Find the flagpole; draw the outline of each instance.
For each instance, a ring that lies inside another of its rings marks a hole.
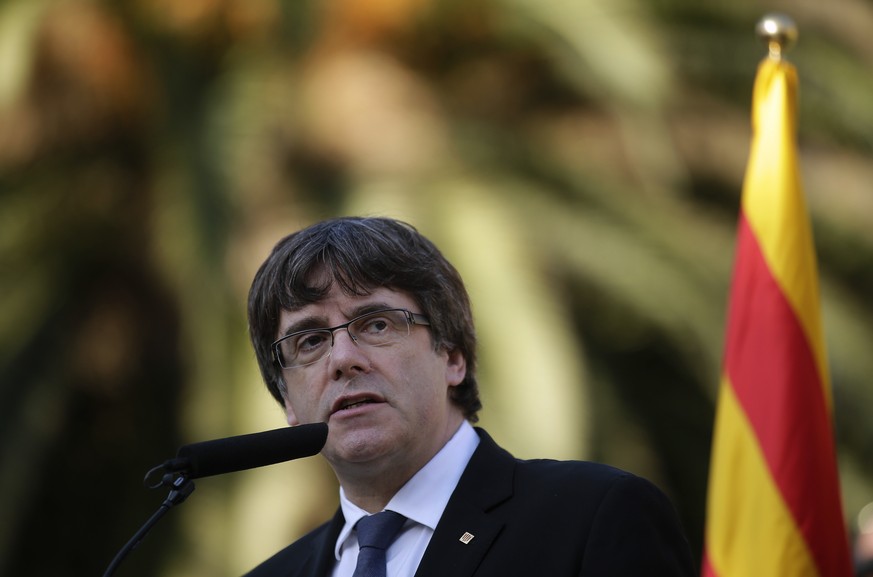
[[[798,30],[794,21],[788,15],[777,13],[772,13],[764,16],[758,23],[756,27],[756,32],[759,38],[763,40],[767,45],[769,50],[769,57],[774,60],[781,60],[783,53],[788,51],[796,41],[798,37]]]

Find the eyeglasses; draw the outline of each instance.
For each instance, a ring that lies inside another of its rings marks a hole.
[[[411,325],[429,325],[428,317],[398,308],[375,311],[359,316],[346,323],[331,328],[303,330],[289,334],[274,342],[271,346],[275,357],[280,366],[285,369],[301,367],[312,364],[328,356],[333,348],[335,332],[342,329],[346,330],[353,342],[374,347],[384,346],[400,341],[409,335]]]

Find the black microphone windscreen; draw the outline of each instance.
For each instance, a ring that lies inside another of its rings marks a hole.
[[[265,466],[314,455],[322,449],[326,441],[328,430],[327,423],[315,423],[195,443],[183,446],[178,450],[176,462],[181,463],[179,469],[185,471],[189,478],[193,479]]]

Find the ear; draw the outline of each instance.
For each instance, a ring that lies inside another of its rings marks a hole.
[[[455,348],[447,351],[446,374],[446,382],[451,387],[459,385],[464,379],[466,375],[466,360],[460,349]]]

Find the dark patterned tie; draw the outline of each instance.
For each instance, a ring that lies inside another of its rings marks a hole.
[[[406,518],[401,514],[391,511],[385,511],[359,519],[355,527],[360,548],[356,567],[352,577],[386,577],[386,551],[397,535]]]

